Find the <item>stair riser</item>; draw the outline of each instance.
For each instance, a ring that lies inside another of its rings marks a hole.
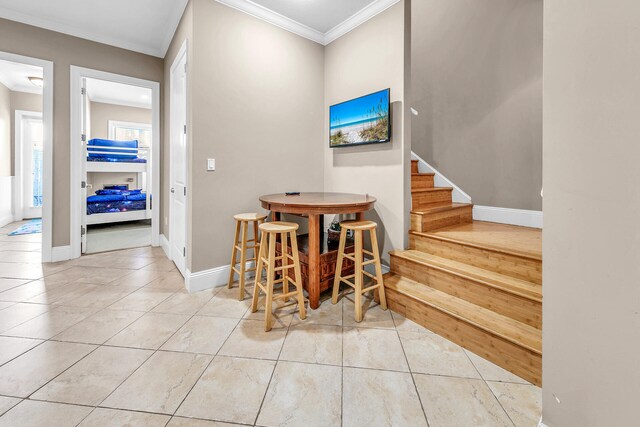
[[[425,189],[434,188],[434,175],[412,175],[411,180],[411,190],[421,190]]]
[[[418,161],[413,161],[412,159],[411,164],[411,173],[419,173],[418,168]]]
[[[461,262],[481,268],[542,285],[542,261],[538,260],[476,247],[413,234],[409,233],[409,248],[413,249]]]
[[[392,289],[386,289],[386,295],[387,303],[390,309],[442,336],[536,385],[542,386],[542,362],[541,355],[459,319],[429,305],[417,301]]]
[[[412,210],[416,210],[437,206],[451,204],[452,200],[452,194],[450,189],[443,189],[441,190],[433,191],[416,193],[412,193]]]
[[[524,297],[463,277],[421,263],[417,263],[404,258],[391,255],[391,272],[418,282],[437,290],[444,292],[495,312],[540,329],[542,324],[542,306],[541,302]]]
[[[440,228],[472,222],[472,206],[453,209],[447,211],[424,214],[411,214],[411,230],[421,232],[426,232],[435,230]]]

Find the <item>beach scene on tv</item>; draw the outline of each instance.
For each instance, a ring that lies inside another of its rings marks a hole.
[[[389,89],[341,103],[330,107],[330,146],[334,147],[379,142],[385,142],[389,140]]]

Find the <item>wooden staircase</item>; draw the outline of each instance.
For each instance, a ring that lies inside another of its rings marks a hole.
[[[391,309],[527,380],[541,386],[542,266],[540,230],[472,220],[472,204],[452,203],[452,188],[434,188],[433,174],[419,174],[416,161],[412,161],[412,205],[409,250],[391,252],[391,271],[385,278],[387,301]]]

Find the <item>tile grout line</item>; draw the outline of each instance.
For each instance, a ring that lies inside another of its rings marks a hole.
[[[430,424],[423,402],[416,384],[414,374],[405,351],[403,343],[398,330],[396,322],[394,316],[390,313],[392,320],[394,324],[394,329],[396,333],[398,339],[409,370],[409,374],[411,378],[419,402],[428,427],[430,426]]]

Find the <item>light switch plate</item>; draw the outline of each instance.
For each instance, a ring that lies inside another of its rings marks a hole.
[[[215,171],[215,159],[208,159],[207,162],[207,171]]]

